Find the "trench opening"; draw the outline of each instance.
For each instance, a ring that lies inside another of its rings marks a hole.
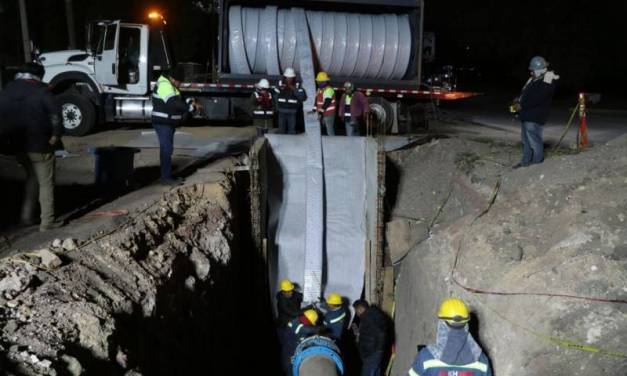
[[[128,375],[130,370],[143,375],[240,374],[261,370],[268,374],[280,374],[279,351],[265,271],[265,263],[255,247],[251,235],[250,197],[248,189],[251,180],[247,171],[234,173],[228,200],[231,207],[230,230],[233,234],[229,247],[231,252],[230,259],[227,264],[211,263],[209,268],[210,278],[203,282],[189,257],[184,254],[177,254],[171,264],[171,271],[166,280],[158,285],[151,314],[147,316],[145,306],[136,303],[131,313],[115,314],[115,330],[107,339],[109,346],[108,361],[94,357],[89,349],[73,344],[68,344],[64,353],[78,359],[86,375]],[[60,375],[68,374],[66,366],[59,366],[57,370]],[[198,223],[198,231],[202,231],[203,225]]]

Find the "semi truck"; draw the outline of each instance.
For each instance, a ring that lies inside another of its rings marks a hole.
[[[458,99],[461,93],[421,89],[422,43],[424,8],[424,0],[304,0],[297,4],[306,11],[310,31],[312,55],[316,69],[329,71],[332,78],[331,84],[340,89],[344,81],[351,80],[357,88],[368,94],[371,111],[387,130],[397,125],[400,129],[418,121],[413,113],[419,113],[420,102],[426,99]],[[117,122],[149,122],[151,118],[151,90],[160,71],[177,69],[167,34],[167,20],[158,12],[150,12],[145,23],[129,23],[118,20],[99,20],[88,23],[85,49],[42,53],[37,58],[46,68],[44,81],[49,83],[60,105],[66,134],[80,136],[90,133],[96,125]],[[211,61],[206,62],[208,76],[188,75],[182,82],[180,88],[182,96],[196,98],[203,110],[193,115],[196,119],[206,120],[248,120],[250,115],[250,96],[257,81],[264,77],[275,83],[279,80],[283,70],[292,65],[299,71],[292,13],[293,1],[215,0],[212,8],[216,16],[211,18],[216,38],[212,44],[213,51]]]

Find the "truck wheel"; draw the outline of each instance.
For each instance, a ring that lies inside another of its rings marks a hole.
[[[56,97],[57,102],[61,108],[61,113],[65,134],[72,136],[84,136],[90,133],[95,126],[96,120],[96,111],[94,106],[89,100],[77,93],[71,92],[66,92]]]
[[[373,115],[374,120],[378,126],[378,130],[384,134],[389,134],[391,130],[394,123],[394,118],[395,114],[391,103],[385,99],[380,97],[368,97],[369,103],[370,111]]]

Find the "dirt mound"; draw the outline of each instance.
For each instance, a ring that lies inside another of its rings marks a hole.
[[[251,301],[245,302],[232,291],[258,284],[251,274],[253,257],[248,253],[244,264],[241,254],[248,246],[243,235],[235,237],[233,232],[240,230],[241,222],[238,205],[233,206],[233,190],[226,179],[222,184],[199,184],[172,191],[129,224],[111,235],[71,251],[60,242],[54,242],[58,247],[0,260],[0,368],[9,374],[24,375],[80,375],[196,374],[201,370],[207,373],[225,373],[245,366],[224,363],[223,359],[233,357],[239,347],[236,338],[251,334],[251,329],[238,325]],[[252,333],[272,334],[270,315],[259,306],[258,323]],[[269,332],[262,331],[265,322]]]
[[[454,139],[442,140],[390,156],[400,173],[399,194],[392,216],[424,218],[432,224],[429,238],[416,245],[402,263],[397,284],[396,309],[397,355],[394,375],[404,375],[415,355],[416,345],[430,343],[435,339],[435,313],[440,300],[449,295],[461,296],[469,303],[475,315],[472,327],[491,359],[497,375],[620,375],[627,365],[627,349],[624,344],[627,337],[627,272],[627,137],[578,155],[554,155],[539,165],[512,171],[510,167],[520,154],[510,146],[488,144]],[[479,294],[475,291],[521,293],[530,295]],[[595,298],[623,301],[619,302],[599,301]]]

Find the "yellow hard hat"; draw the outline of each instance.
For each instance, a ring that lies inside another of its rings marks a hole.
[[[327,304],[332,305],[342,305],[342,297],[337,293],[331,293],[326,299]]]
[[[330,77],[329,76],[325,71],[322,71],[317,74],[316,79],[317,82],[321,82],[330,81]]]
[[[444,320],[448,323],[452,325],[466,324],[470,321],[470,317],[468,308],[464,302],[460,299],[456,298],[449,298],[444,300],[440,306],[438,313],[438,318]]]
[[[312,325],[316,325],[319,317],[317,312],[315,310],[311,309],[304,311],[304,315],[309,321]]]
[[[288,279],[283,279],[280,283],[281,292],[282,291],[287,292],[295,290],[294,289],[294,284]]]

